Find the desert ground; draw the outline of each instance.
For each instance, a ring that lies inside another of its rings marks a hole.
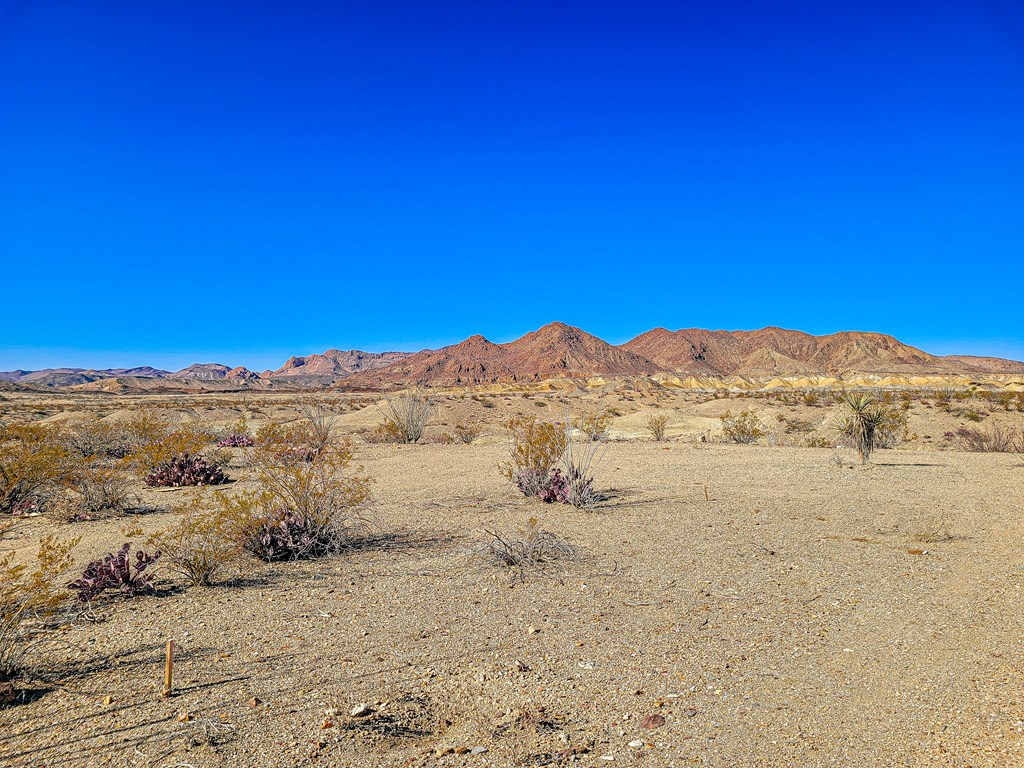
[[[365,441],[382,416],[375,395],[324,394],[337,434],[350,439],[356,465],[374,481],[366,535],[344,555],[272,564],[246,557],[216,587],[193,587],[165,568],[157,571],[154,595],[111,597],[70,613],[33,653],[16,702],[0,709],[1,766],[599,766],[1024,766],[1024,580],[1021,453],[969,453],[947,436],[962,427],[1024,427],[1020,405],[980,396],[917,392],[907,396],[906,430],[898,447],[876,451],[863,466],[850,450],[834,448],[839,407],[824,396],[615,390],[439,394],[425,441],[409,446]],[[508,455],[503,421],[520,413],[555,419],[600,408],[612,415],[595,476],[602,498],[591,511],[523,497],[497,469]],[[155,407],[173,420],[223,428],[243,415],[251,427],[297,419],[299,394],[121,396],[10,393],[0,403],[0,420],[71,424],[96,418],[115,422]],[[221,449],[233,484],[190,490],[135,487],[146,512],[72,523],[47,514],[20,519],[3,546],[27,560],[42,535],[80,536],[68,582],[90,561],[173,523],[182,498],[237,492],[253,482],[244,449]],[[484,551],[495,532],[512,537],[531,520],[575,545],[575,556],[542,567],[514,569],[500,565]],[[749,409],[757,413],[767,433],[748,446],[723,440],[720,416]],[[161,698],[166,640],[176,643],[174,695]],[[655,443],[644,427],[647,417],[668,416],[667,440]],[[476,424],[480,434],[469,444],[445,442],[455,425]]]

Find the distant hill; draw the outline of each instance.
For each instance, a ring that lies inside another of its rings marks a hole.
[[[1024,363],[991,358],[939,357],[904,344],[891,336],[877,333],[850,331],[821,336],[773,327],[752,331],[711,331],[699,329],[686,329],[673,332],[660,327],[641,335],[621,346],[649,359],[663,370],[701,375],[783,376],[788,375],[841,375],[849,372],[895,374],[958,374],[976,372],[1024,373]]]
[[[376,387],[392,384],[418,384],[422,385],[473,384],[542,380],[548,378],[584,377],[593,375],[630,376],[656,372],[658,368],[648,360],[630,351],[615,347],[600,339],[577,328],[555,322],[511,342],[497,345],[478,335],[436,351],[426,350],[389,365],[350,376],[345,385]]]
[[[0,379],[23,384],[35,384],[40,386],[63,387],[121,376],[128,376],[148,378],[159,378],[169,375],[169,372],[147,366],[142,367],[95,370],[79,368],[52,368],[33,371],[23,370],[0,372]]]
[[[260,377],[256,374],[244,367],[230,367],[226,365],[213,363],[196,363],[169,375],[168,378],[175,379],[203,380],[208,381],[230,379],[253,380]]]
[[[220,391],[255,388],[266,389],[322,388],[333,385],[371,389],[414,385],[437,386],[466,386],[539,381],[560,378],[623,377],[651,376],[712,381],[737,376],[756,381],[782,377],[830,378],[860,375],[896,377],[1002,375],[1024,374],[1024,362],[996,358],[961,355],[935,356],[881,333],[848,331],[820,336],[774,327],[748,331],[655,328],[617,347],[576,327],[555,321],[508,343],[494,343],[479,334],[441,349],[409,353],[329,349],[323,353],[290,357],[281,368],[258,374],[246,368],[214,363],[196,363],[173,373],[148,366],[100,370],[60,368],[0,372],[0,381],[18,386],[64,388],[95,392]]]
[[[398,362],[408,357],[409,353],[395,352],[373,353],[354,350],[345,351],[332,349],[322,353],[299,357],[291,357],[281,368],[269,373],[268,378],[303,377],[316,377],[336,380],[360,371],[370,370]]]

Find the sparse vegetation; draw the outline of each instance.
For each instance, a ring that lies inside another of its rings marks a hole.
[[[519,416],[505,422],[508,438],[509,460],[499,466],[502,473],[526,496],[540,496],[548,487],[552,473],[564,452],[566,444],[566,429],[564,424],[544,421],[531,416]]]
[[[84,467],[69,475],[64,484],[68,492],[65,498],[69,519],[81,521],[111,516],[119,516],[141,507],[141,500],[131,489],[131,479],[119,467],[103,466]]]
[[[47,621],[56,613],[67,599],[67,593],[55,584],[71,564],[70,550],[78,543],[78,538],[62,542],[49,535],[41,539],[32,565],[18,564],[10,553],[0,556],[0,684],[9,681],[19,674],[35,640],[45,633]],[[11,529],[10,523],[0,523],[0,542]]]
[[[1024,433],[1005,429],[993,424],[986,429],[975,427],[959,427],[953,435],[956,445],[962,450],[970,452],[1024,452]]]
[[[748,409],[734,415],[729,409],[720,418],[724,436],[735,443],[744,444],[752,444],[765,434],[764,426],[757,414]]]
[[[489,530],[485,532],[490,537],[481,550],[491,559],[499,565],[520,570],[540,567],[552,563],[572,559],[577,555],[577,549],[567,540],[542,528],[537,518],[530,518],[524,527],[514,534],[506,534]]]
[[[456,440],[464,444],[471,444],[478,437],[482,434],[482,427],[478,424],[457,424],[454,428],[454,436]]]
[[[181,516],[177,523],[151,536],[148,542],[162,552],[164,561],[171,570],[181,575],[195,586],[212,586],[221,579],[226,571],[238,558],[240,547],[232,537],[225,515],[205,511],[201,497],[196,497],[179,509]]]
[[[416,443],[421,439],[435,409],[434,403],[432,399],[416,392],[411,392],[404,395],[385,399],[382,409],[384,420],[379,429],[386,438],[393,442],[408,444]]]
[[[63,445],[48,428],[38,425],[22,424],[0,426],[0,514],[13,514],[18,515],[41,511],[69,477],[80,465],[80,461]]]
[[[600,406],[594,410],[586,413],[574,420],[572,426],[592,441],[599,441],[607,437],[609,426],[613,415],[606,409]]]
[[[666,429],[668,422],[668,416],[664,414],[655,414],[648,417],[645,423],[645,426],[655,442],[663,442],[666,438]]]
[[[261,490],[244,492],[235,496],[217,494],[218,514],[227,535],[243,550],[261,559],[269,561],[312,558],[337,553],[347,546],[356,532],[362,529],[364,505],[370,494],[370,479],[350,469],[352,454],[348,444],[330,440],[296,460],[310,445],[305,442],[309,434],[306,429],[296,428],[286,433],[272,432],[273,439],[258,439],[250,460]],[[300,443],[290,446],[285,442],[289,435]]]

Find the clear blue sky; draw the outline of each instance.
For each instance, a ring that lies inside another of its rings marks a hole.
[[[899,2],[387,2],[70,2],[0,0],[0,369],[151,364],[173,368],[199,360],[275,368],[289,355],[339,348],[412,350],[452,343],[476,333],[504,342],[557,318],[617,343],[655,326],[746,329],[775,325],[819,333],[851,329],[883,331],[930,351],[1024,356],[1024,5],[1018,0]]]

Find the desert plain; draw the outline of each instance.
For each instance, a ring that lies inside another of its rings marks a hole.
[[[166,568],[157,568],[152,595],[104,597],[71,611],[36,647],[13,704],[0,709],[0,766],[297,766],[1024,766],[1024,580],[1021,453],[972,453],[949,437],[962,427],[1021,430],[1024,414],[1014,400],[999,404],[986,392],[889,392],[892,408],[906,407],[906,428],[896,447],[875,451],[866,465],[836,442],[841,408],[826,392],[703,392],[608,386],[494,392],[440,391],[423,441],[407,446],[366,440],[383,415],[376,395],[324,393],[320,401],[334,416],[332,430],[350,443],[355,466],[373,480],[365,537],[345,553],[320,559],[268,563],[245,557],[215,587],[193,587]],[[96,419],[114,422],[153,408],[172,421],[223,430],[243,417],[251,427],[299,420],[301,394],[123,395],[9,392],[0,403],[0,420],[70,425]],[[601,500],[589,510],[524,497],[497,468],[509,456],[504,421],[525,414],[556,420],[598,410],[611,415],[594,474]],[[27,562],[41,536],[79,537],[68,582],[90,561],[173,523],[183,498],[237,492],[253,482],[245,448],[218,449],[232,483],[197,489],[152,489],[134,481],[143,513],[73,522],[46,514],[21,518],[2,546]],[[505,567],[487,554],[495,533],[513,537],[532,519],[576,548],[573,557],[522,570]],[[755,412],[766,432],[750,445],[726,440],[720,417],[727,412]],[[162,698],[166,641],[176,643],[173,694]],[[665,441],[655,441],[644,426],[652,415],[668,417]],[[449,442],[455,425],[474,425],[471,443]]]

